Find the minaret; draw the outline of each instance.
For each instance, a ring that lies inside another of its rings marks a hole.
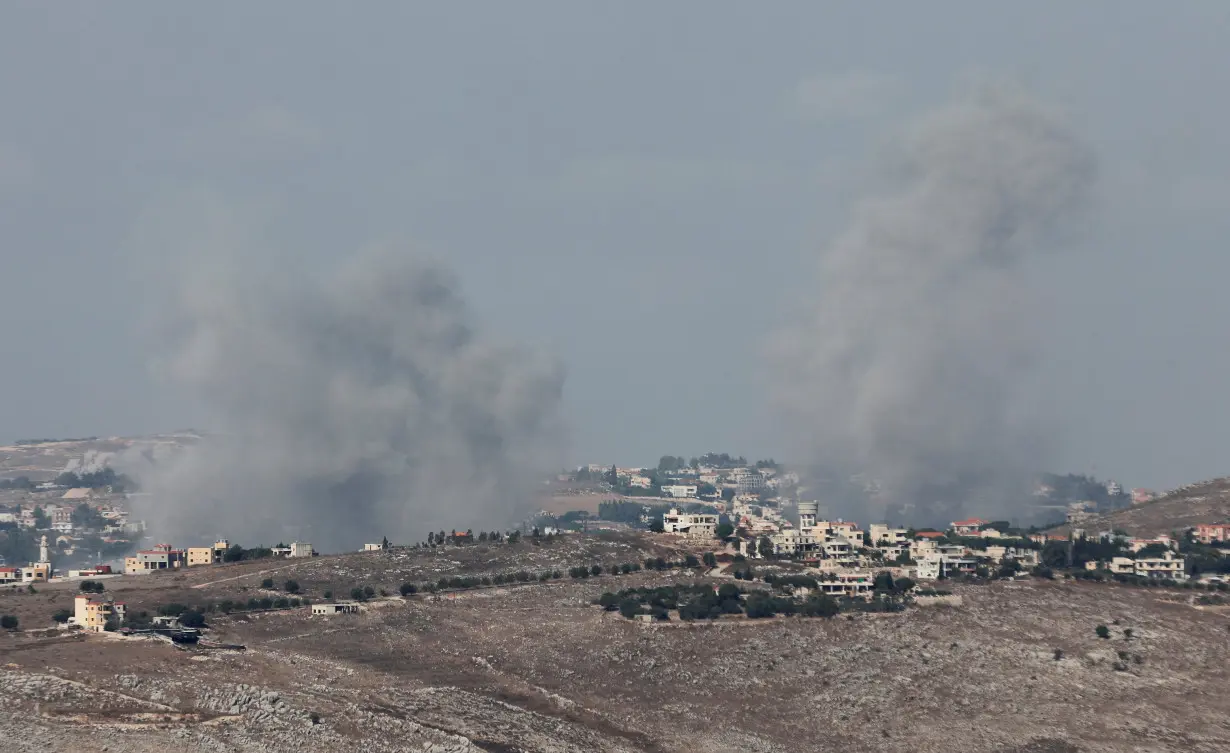
[[[49,563],[48,540],[45,534],[41,537],[40,546],[40,556],[39,563]]]

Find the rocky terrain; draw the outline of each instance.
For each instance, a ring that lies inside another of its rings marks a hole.
[[[1121,530],[1138,537],[1154,537],[1160,534],[1180,533],[1200,523],[1230,522],[1230,477],[1223,477],[1180,487],[1153,501],[1084,520],[1077,527],[1088,531]],[[1064,526],[1059,529],[1066,532],[1070,526]]]
[[[961,605],[914,607],[900,614],[656,624],[633,623],[591,604],[604,590],[707,579],[723,583],[721,574],[684,570],[528,583],[433,595],[396,596],[398,582],[431,580],[447,573],[487,574],[597,562],[614,563],[674,552],[669,536],[568,536],[546,545],[521,544],[351,555],[275,564],[277,580],[293,576],[312,599],[357,581],[386,589],[355,615],[312,617],[307,609],[209,616],[211,641],[245,645],[246,651],[176,647],[164,639],[103,634],[76,636],[28,628],[50,627],[48,598],[66,602],[72,592],[0,593],[0,613],[21,608],[23,632],[0,635],[0,731],[7,751],[278,751],[861,751],[1060,753],[1107,751],[1230,751],[1230,616],[1223,605],[1197,603],[1191,591],[1043,580],[956,586]],[[269,563],[242,564],[107,582],[116,596],[143,609],[170,600],[197,604],[260,593]],[[1098,638],[1096,626],[1109,626],[1110,638]]]

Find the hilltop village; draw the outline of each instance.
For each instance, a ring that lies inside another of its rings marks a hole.
[[[433,530],[417,541],[391,541],[378,527],[352,552],[322,552],[310,541],[261,546],[220,525],[229,538],[163,541],[156,530],[128,534],[129,548],[106,559],[67,560],[56,538],[94,536],[96,521],[67,533],[43,526],[47,508],[74,488],[89,509],[128,507],[130,491],[81,486],[27,491],[1,535],[33,544],[0,591],[0,690],[7,698],[0,733],[22,732],[41,749],[156,751],[174,745],[213,750],[315,751],[640,750],[796,750],[800,728],[822,750],[941,752],[952,748],[1039,753],[1127,749],[1141,733],[1212,752],[1230,741],[1204,714],[1230,713],[1214,688],[1224,687],[1230,526],[1220,519],[1222,485],[1200,486],[1135,506],[1128,492],[1085,501],[1102,516],[1081,517],[1058,492],[1045,500],[1063,525],[1045,529],[962,515],[934,529],[838,519],[784,471],[765,462],[721,469],[707,482],[643,470],[651,485],[640,494],[578,468],[525,521],[507,530]],[[1143,690],[1179,683],[1204,699],[1158,715],[1132,702]],[[1119,529],[1116,520],[1173,504],[1177,498],[1189,515],[1177,530]],[[1096,498],[1096,489],[1082,480],[1079,493]]]

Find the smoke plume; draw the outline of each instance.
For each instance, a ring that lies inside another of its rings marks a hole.
[[[160,534],[191,541],[222,535],[248,545],[300,538],[326,550],[349,549],[384,536],[403,543],[424,539],[428,530],[506,527],[529,509],[536,474],[554,465],[563,374],[555,363],[526,350],[492,341],[477,332],[452,275],[436,265],[404,254],[385,252],[361,256],[327,280],[298,279],[288,285],[241,267],[218,267],[187,275],[172,310],[164,313],[169,337],[160,370],[208,408],[209,436],[179,457],[142,473],[153,493],[148,514]]]
[[[836,504],[836,511],[855,517],[933,523],[964,513],[1010,515],[1012,505],[1028,496],[1028,476],[1042,469],[1047,429],[1031,418],[1025,395],[1036,346],[1036,303],[1022,269],[1029,256],[1055,252],[1062,232],[1086,205],[1094,175],[1093,156],[1057,114],[1017,89],[985,85],[963,100],[927,115],[904,132],[890,153],[887,185],[857,202],[850,225],[823,253],[815,300],[799,323],[773,342],[778,397],[813,463],[844,485],[852,474],[865,473],[879,484],[870,510]]]

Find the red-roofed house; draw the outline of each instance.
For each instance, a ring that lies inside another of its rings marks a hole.
[[[972,518],[966,520],[958,521],[954,521],[951,526],[954,532],[960,536],[976,536],[982,527],[986,526],[989,522],[976,518]]]
[[[944,537],[945,534],[941,532],[931,531],[924,531],[915,533],[915,540],[930,539],[938,539]]]

